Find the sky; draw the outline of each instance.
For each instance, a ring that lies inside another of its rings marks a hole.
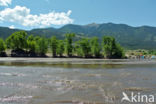
[[[108,23],[110,22],[120,24],[127,24],[131,26],[144,26],[142,25],[156,26],[156,0],[0,0],[0,26],[8,27],[12,29],[16,28],[29,30],[35,28],[42,28],[53,27],[58,28],[64,25],[69,24],[73,24],[84,25],[92,23],[97,23],[99,24],[104,23]]]

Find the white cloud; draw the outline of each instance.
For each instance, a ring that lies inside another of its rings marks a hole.
[[[0,21],[2,22],[6,22],[4,21],[8,22],[17,23],[24,26],[37,27],[44,27],[52,25],[62,25],[66,24],[73,23],[73,19],[72,19],[69,17],[72,12],[70,9],[67,13],[63,12],[51,12],[47,14],[44,14],[34,15],[30,13],[30,9],[25,7],[17,6],[15,8],[11,9],[12,8],[7,8],[1,11],[0,12]]]
[[[8,27],[11,29],[15,29],[15,27],[16,26],[12,25]]]
[[[0,0],[0,6],[9,6],[7,5],[11,4],[12,0]]]

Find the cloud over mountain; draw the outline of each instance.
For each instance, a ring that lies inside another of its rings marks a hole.
[[[72,20],[69,16],[71,15],[72,11],[70,10],[69,9],[67,13],[63,12],[50,12],[46,14],[38,14],[40,15],[35,14],[31,14],[30,11],[32,11],[28,8],[24,6],[23,7],[21,6],[17,6],[14,8],[7,8],[1,11],[0,12],[0,21],[2,22],[6,22],[17,23],[23,26],[38,27],[44,27],[54,25],[63,25],[71,23],[73,23],[73,18]]]

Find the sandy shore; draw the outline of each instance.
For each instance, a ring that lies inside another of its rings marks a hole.
[[[93,59],[77,58],[16,58],[7,57],[3,58],[0,58],[0,63],[9,62],[28,63],[49,63],[54,64],[58,63],[58,64],[62,63],[73,64],[156,64],[156,60],[151,60],[147,59],[149,60],[145,59],[144,60],[128,59]]]

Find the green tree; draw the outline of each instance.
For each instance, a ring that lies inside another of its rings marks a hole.
[[[6,48],[6,46],[2,38],[0,38],[0,54],[4,52],[5,52]]]
[[[53,36],[51,39],[51,43],[50,44],[53,57],[56,57],[57,44],[58,42],[56,38],[56,36]]]
[[[156,50],[150,50],[149,49],[148,54],[155,55],[156,55]]]
[[[125,57],[125,53],[124,50],[120,45],[121,44],[116,43],[116,46],[114,51],[115,51],[113,55],[114,58],[124,58]]]
[[[103,47],[104,55],[107,59],[108,58],[112,57],[112,43],[114,38],[109,36],[104,36],[103,39],[102,43],[103,41]]]
[[[20,31],[16,32],[11,35],[6,39],[7,47],[12,49],[15,50],[20,50],[21,48],[21,50],[26,48],[27,46],[27,42],[26,38],[27,34],[25,31]]]
[[[82,48],[81,50],[80,41],[81,40],[75,42],[74,52],[78,55],[76,56],[83,57]]]
[[[56,50],[58,55],[61,57],[63,56],[64,50],[64,42],[62,40],[58,40],[57,50]]]
[[[124,55],[123,48],[117,43],[116,42],[114,37],[108,36],[104,36],[103,39],[103,46],[104,56],[107,58],[122,58]]]
[[[91,43],[91,54],[95,57],[100,57],[100,53],[101,49],[99,43],[99,41],[97,37],[93,37],[91,40],[90,45]]]
[[[104,36],[103,39],[103,46],[104,56],[107,58],[112,58],[113,50],[115,46],[115,38],[114,38],[110,36]]]
[[[35,36],[31,35],[27,38],[27,47],[29,51],[29,52],[34,53],[35,53],[36,49],[37,45],[36,47],[36,42],[34,37]]]
[[[65,51],[68,57],[72,56],[73,46],[73,37],[75,37],[75,34],[66,34],[65,37]]]
[[[104,54],[106,58],[123,58],[124,54],[123,49],[117,42],[116,44],[115,38],[110,36],[104,36],[103,39],[103,48]]]
[[[86,38],[82,38],[79,42],[80,48],[83,56],[87,58],[88,57],[90,57],[90,53],[91,49],[89,41],[90,40]]]
[[[47,42],[46,38],[40,37],[36,36],[38,37],[35,37],[36,43],[37,44],[36,47],[36,52],[41,56],[45,56],[45,55],[48,50],[48,40]]]

